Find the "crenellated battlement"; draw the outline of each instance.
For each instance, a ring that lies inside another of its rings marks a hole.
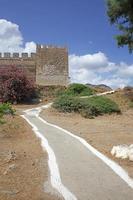
[[[13,53],[7,52],[3,52],[5,53],[0,52],[0,59],[2,58],[4,59],[17,58],[15,59],[20,58],[26,59],[29,58],[35,58],[37,53],[30,53],[22,52],[24,53],[14,52]],[[41,50],[51,49],[52,51],[52,49],[56,51],[57,50],[64,51],[64,49],[67,53],[67,50],[68,52],[67,47],[64,46],[64,47],[49,45],[43,45],[37,44],[36,47],[36,52],[40,51]]]
[[[36,46],[37,50],[44,49],[44,50],[47,49],[53,49],[57,50],[55,49],[60,50],[64,50],[68,51],[68,48],[66,46],[62,47],[63,46],[49,45],[43,45],[37,44]]]
[[[19,53],[15,52],[13,53],[7,52],[3,52],[5,53],[0,53],[0,59],[3,58],[4,59],[17,58],[21,58],[25,59],[30,58],[35,58],[36,54],[37,53],[29,53],[31,54],[25,53]]]
[[[43,45],[37,44],[36,47],[36,53],[32,53],[30,54],[23,52],[24,53],[12,52],[14,53],[8,52],[0,53],[0,67],[2,67],[15,66],[23,69],[26,73],[28,78],[34,80],[37,85],[67,85],[68,83],[68,76],[69,78],[68,71],[68,51],[67,47],[62,47],[50,45]]]

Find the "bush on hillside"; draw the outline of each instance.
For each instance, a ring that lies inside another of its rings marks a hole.
[[[69,85],[69,87],[64,90],[58,91],[57,96],[65,95],[72,96],[89,96],[94,94],[94,90],[85,85],[77,83],[72,83],[74,84]]]
[[[119,113],[120,113],[120,110],[117,104],[111,100],[105,97],[100,96],[83,99],[77,97],[67,96],[63,95],[65,96],[60,96],[60,97],[56,99],[53,105],[53,107],[57,109],[62,112],[76,112],[80,113],[83,117],[89,118],[93,118],[92,117],[108,113],[109,114],[114,113],[112,112]]]
[[[0,124],[4,122],[2,119],[3,117],[3,115],[9,114],[14,115],[15,113],[15,111],[12,107],[10,103],[2,103],[4,104],[0,104]]]
[[[78,112],[81,107],[82,109],[82,107],[81,103],[78,98],[75,98],[71,96],[63,95],[61,96],[56,99],[55,100],[53,104],[54,105],[52,106],[60,111],[65,112],[71,112],[75,111],[73,112]]]
[[[0,68],[0,98],[2,102],[9,102],[13,103],[16,102],[21,102],[26,100],[32,97],[32,96],[35,92],[35,89],[32,80],[28,80],[27,76],[26,75],[23,70],[18,68],[19,67],[11,67],[13,66],[5,68]]]
[[[118,106],[115,102],[108,98],[103,96],[96,96],[98,97],[94,97],[86,99],[83,103],[84,104],[83,108],[84,107],[81,114],[85,117],[92,116],[96,116],[104,114],[119,113],[120,113],[120,110]]]

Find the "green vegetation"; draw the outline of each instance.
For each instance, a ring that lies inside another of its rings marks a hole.
[[[85,107],[86,109],[84,111],[86,114],[88,111],[87,112],[88,108],[93,108],[90,110],[94,110],[93,113],[95,110],[96,114],[94,112],[95,116],[96,116],[100,114],[102,115],[103,114],[108,114],[106,113],[110,114],[114,112],[119,113],[120,113],[120,110],[117,104],[113,101],[106,97],[102,96],[96,96],[98,97],[94,97],[87,99],[86,98]]]
[[[120,113],[120,110],[117,104],[111,100],[105,97],[101,96],[97,96],[89,97],[95,93],[94,90],[85,85],[81,84],[71,84],[68,88],[63,91],[58,92],[57,97],[54,102],[53,107],[62,112],[75,112],[79,113],[84,117],[88,118],[92,118],[96,116],[108,113],[109,114],[113,112]],[[80,98],[83,96],[88,96],[88,98]]]
[[[83,99],[78,97],[74,97],[66,95],[61,95],[63,96],[58,97],[55,101],[53,105],[53,107],[62,112],[75,112],[79,113],[84,117],[88,118],[92,118],[99,115],[106,114],[106,113],[110,114],[114,112],[116,113],[120,113],[120,110],[117,104],[111,100],[105,97],[101,96],[87,98]]]
[[[117,39],[118,46],[122,46],[127,45],[130,53],[133,52],[133,0],[107,0],[107,5],[108,9],[107,13],[109,17],[111,24],[115,24],[117,28],[118,28],[121,33],[121,34],[116,36],[116,41]]]
[[[4,104],[0,104],[0,124],[3,123],[4,123],[3,118],[3,116],[8,114],[13,115],[15,114],[15,111],[12,107],[10,103],[2,103]]]
[[[79,96],[89,96],[94,94],[94,90],[85,85],[76,83],[75,83],[73,84],[72,84],[67,88],[65,90],[61,90],[57,92],[57,96],[65,95],[72,96],[76,96],[74,97]]]

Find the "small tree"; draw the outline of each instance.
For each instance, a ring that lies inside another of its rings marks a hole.
[[[11,67],[1,68],[0,69],[0,97],[3,103],[4,102],[10,102],[12,103],[17,102],[21,102],[26,100],[32,97],[32,96],[34,92],[34,85],[32,80],[28,80],[28,79],[23,69],[19,69],[18,67],[10,66]]]
[[[109,17],[111,24],[115,24],[117,27],[121,32],[121,34],[117,35],[116,38],[118,45],[118,46],[122,46],[127,45],[129,49],[130,53],[133,52],[133,0],[107,0],[107,5],[108,9],[107,13]]]

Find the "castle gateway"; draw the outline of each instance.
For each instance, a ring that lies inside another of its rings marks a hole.
[[[37,45],[36,48],[36,53],[31,53],[30,56],[26,53],[22,53],[20,57],[19,53],[13,53],[11,56],[11,53],[4,53],[3,56],[0,52],[0,67],[16,66],[22,69],[26,72],[28,78],[34,80],[34,82],[38,85],[42,85],[46,86],[53,85],[58,85],[67,86],[69,82],[68,61],[68,52],[67,48],[63,48],[52,46]]]

